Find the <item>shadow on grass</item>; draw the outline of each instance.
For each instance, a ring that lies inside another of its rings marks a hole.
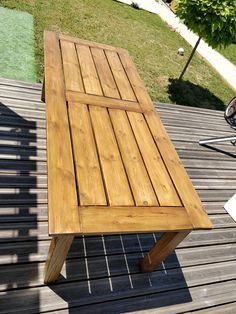
[[[225,111],[225,105],[223,101],[217,97],[207,89],[188,81],[181,80],[177,79],[169,79],[168,92],[171,101],[180,105],[190,106],[211,109],[220,110]]]

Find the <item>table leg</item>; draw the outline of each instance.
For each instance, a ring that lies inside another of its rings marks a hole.
[[[44,76],[42,87],[41,98],[42,102],[45,102],[45,78]]]
[[[62,235],[58,236],[54,236],[51,241],[47,258],[45,266],[44,283],[47,284],[55,282],[60,274],[62,267],[67,255],[73,240],[74,236],[70,235]]]
[[[154,270],[157,266],[167,258],[172,251],[174,251],[177,246],[190,232],[191,231],[184,231],[182,232],[168,232],[164,233],[161,237],[151,249],[141,262],[140,267],[142,272],[150,272]]]

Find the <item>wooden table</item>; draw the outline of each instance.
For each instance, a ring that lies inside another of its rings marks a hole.
[[[80,235],[128,233],[163,232],[163,235],[141,262],[141,271],[151,271],[169,255],[191,230],[212,228],[212,225],[190,180],[168,136],[148,94],[126,50],[45,31],[45,90],[47,117],[48,196],[49,233],[52,237],[45,269],[45,283],[55,282],[58,277],[75,234]]]

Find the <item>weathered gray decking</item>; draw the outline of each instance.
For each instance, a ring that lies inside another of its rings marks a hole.
[[[236,313],[236,225],[223,209],[224,202],[236,192],[236,158],[198,146],[197,140],[211,136],[223,136],[233,133],[224,121],[222,112],[172,105],[159,105],[158,109],[169,133],[215,226],[214,231],[199,231],[191,234],[160,268],[150,275],[139,273],[138,262],[154,242],[156,235],[150,234],[77,238],[74,242],[61,277],[57,284],[48,287],[43,285],[43,269],[49,243],[47,232],[47,189],[45,125],[45,106],[40,100],[41,85],[0,79],[0,194],[0,289],[0,313],[37,313],[54,311],[59,314],[70,313],[122,313],[133,312],[166,314],[167,313]],[[219,146],[236,155],[236,147],[230,145]]]

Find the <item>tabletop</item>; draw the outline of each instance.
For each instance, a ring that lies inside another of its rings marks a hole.
[[[212,228],[211,223],[193,186],[170,140],[141,79],[126,49],[117,48],[51,32],[45,32],[45,87],[47,115],[48,192],[49,224],[49,234],[93,234],[165,231],[175,231]]]

